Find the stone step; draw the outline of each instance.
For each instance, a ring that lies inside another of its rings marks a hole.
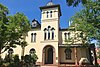
[[[59,67],[57,66],[49,66],[45,65],[47,66],[40,66],[43,67]]]
[[[57,66],[40,66],[43,67],[59,67]]]

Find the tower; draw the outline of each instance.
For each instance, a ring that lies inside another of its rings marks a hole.
[[[48,3],[46,4],[48,5],[40,7],[41,13],[41,30],[43,31],[47,30],[50,31],[50,33],[53,28],[54,34],[54,39],[52,40],[58,41],[58,38],[59,34],[58,36],[59,30],[59,23],[61,14],[60,5],[56,4],[56,6],[53,2],[52,4],[52,1]],[[46,39],[52,39],[52,37],[49,38],[49,35],[47,36],[48,38]],[[51,30],[49,30],[49,29],[50,29]],[[45,36],[44,35],[44,37],[45,37]]]

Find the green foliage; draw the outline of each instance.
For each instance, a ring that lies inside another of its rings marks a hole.
[[[38,58],[36,54],[34,53],[35,54],[25,55],[24,59],[25,63],[34,63],[35,64]]]
[[[21,66],[19,57],[16,53],[16,55],[11,54],[10,56],[9,54],[5,56],[3,63],[1,66],[2,67],[4,66],[5,67],[5,66],[10,67],[20,67]]]
[[[20,62],[19,56],[17,54],[15,55],[14,55],[13,59],[14,57],[14,63],[16,63]]]
[[[31,56],[31,62],[35,64],[35,62],[36,62],[38,58],[36,54],[35,53],[29,56]]]
[[[88,0],[66,0],[66,2],[68,6],[72,6],[76,7],[79,3],[86,4]]]
[[[17,12],[15,15],[11,16],[7,16],[8,12],[8,9],[4,6],[1,4],[0,5],[0,54],[4,52],[11,47],[16,47],[16,45],[20,45],[20,40],[22,36],[27,36],[27,32],[30,30],[30,26],[28,18],[22,13]],[[4,49],[4,51],[1,50]]]
[[[100,9],[99,4],[100,6],[100,1],[98,0],[88,0],[90,1],[86,1],[88,2],[84,4],[83,7],[83,9],[79,12],[75,14],[77,15],[74,15],[71,19],[73,22],[73,24],[77,24],[77,27],[76,25],[77,30],[80,30],[86,34],[86,37],[88,37],[88,41],[90,41],[94,39],[98,40],[99,42],[100,38]]]

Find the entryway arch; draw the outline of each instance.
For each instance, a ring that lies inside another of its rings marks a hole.
[[[54,64],[55,62],[55,50],[53,46],[49,45],[48,45],[44,47],[43,50],[43,57],[42,55],[43,59],[44,64]]]

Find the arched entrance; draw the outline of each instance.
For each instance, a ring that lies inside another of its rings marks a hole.
[[[54,62],[54,56],[55,58],[54,54],[55,56],[55,51],[53,47],[49,45],[49,46],[44,47],[43,52],[43,60],[44,64],[53,64]]]

